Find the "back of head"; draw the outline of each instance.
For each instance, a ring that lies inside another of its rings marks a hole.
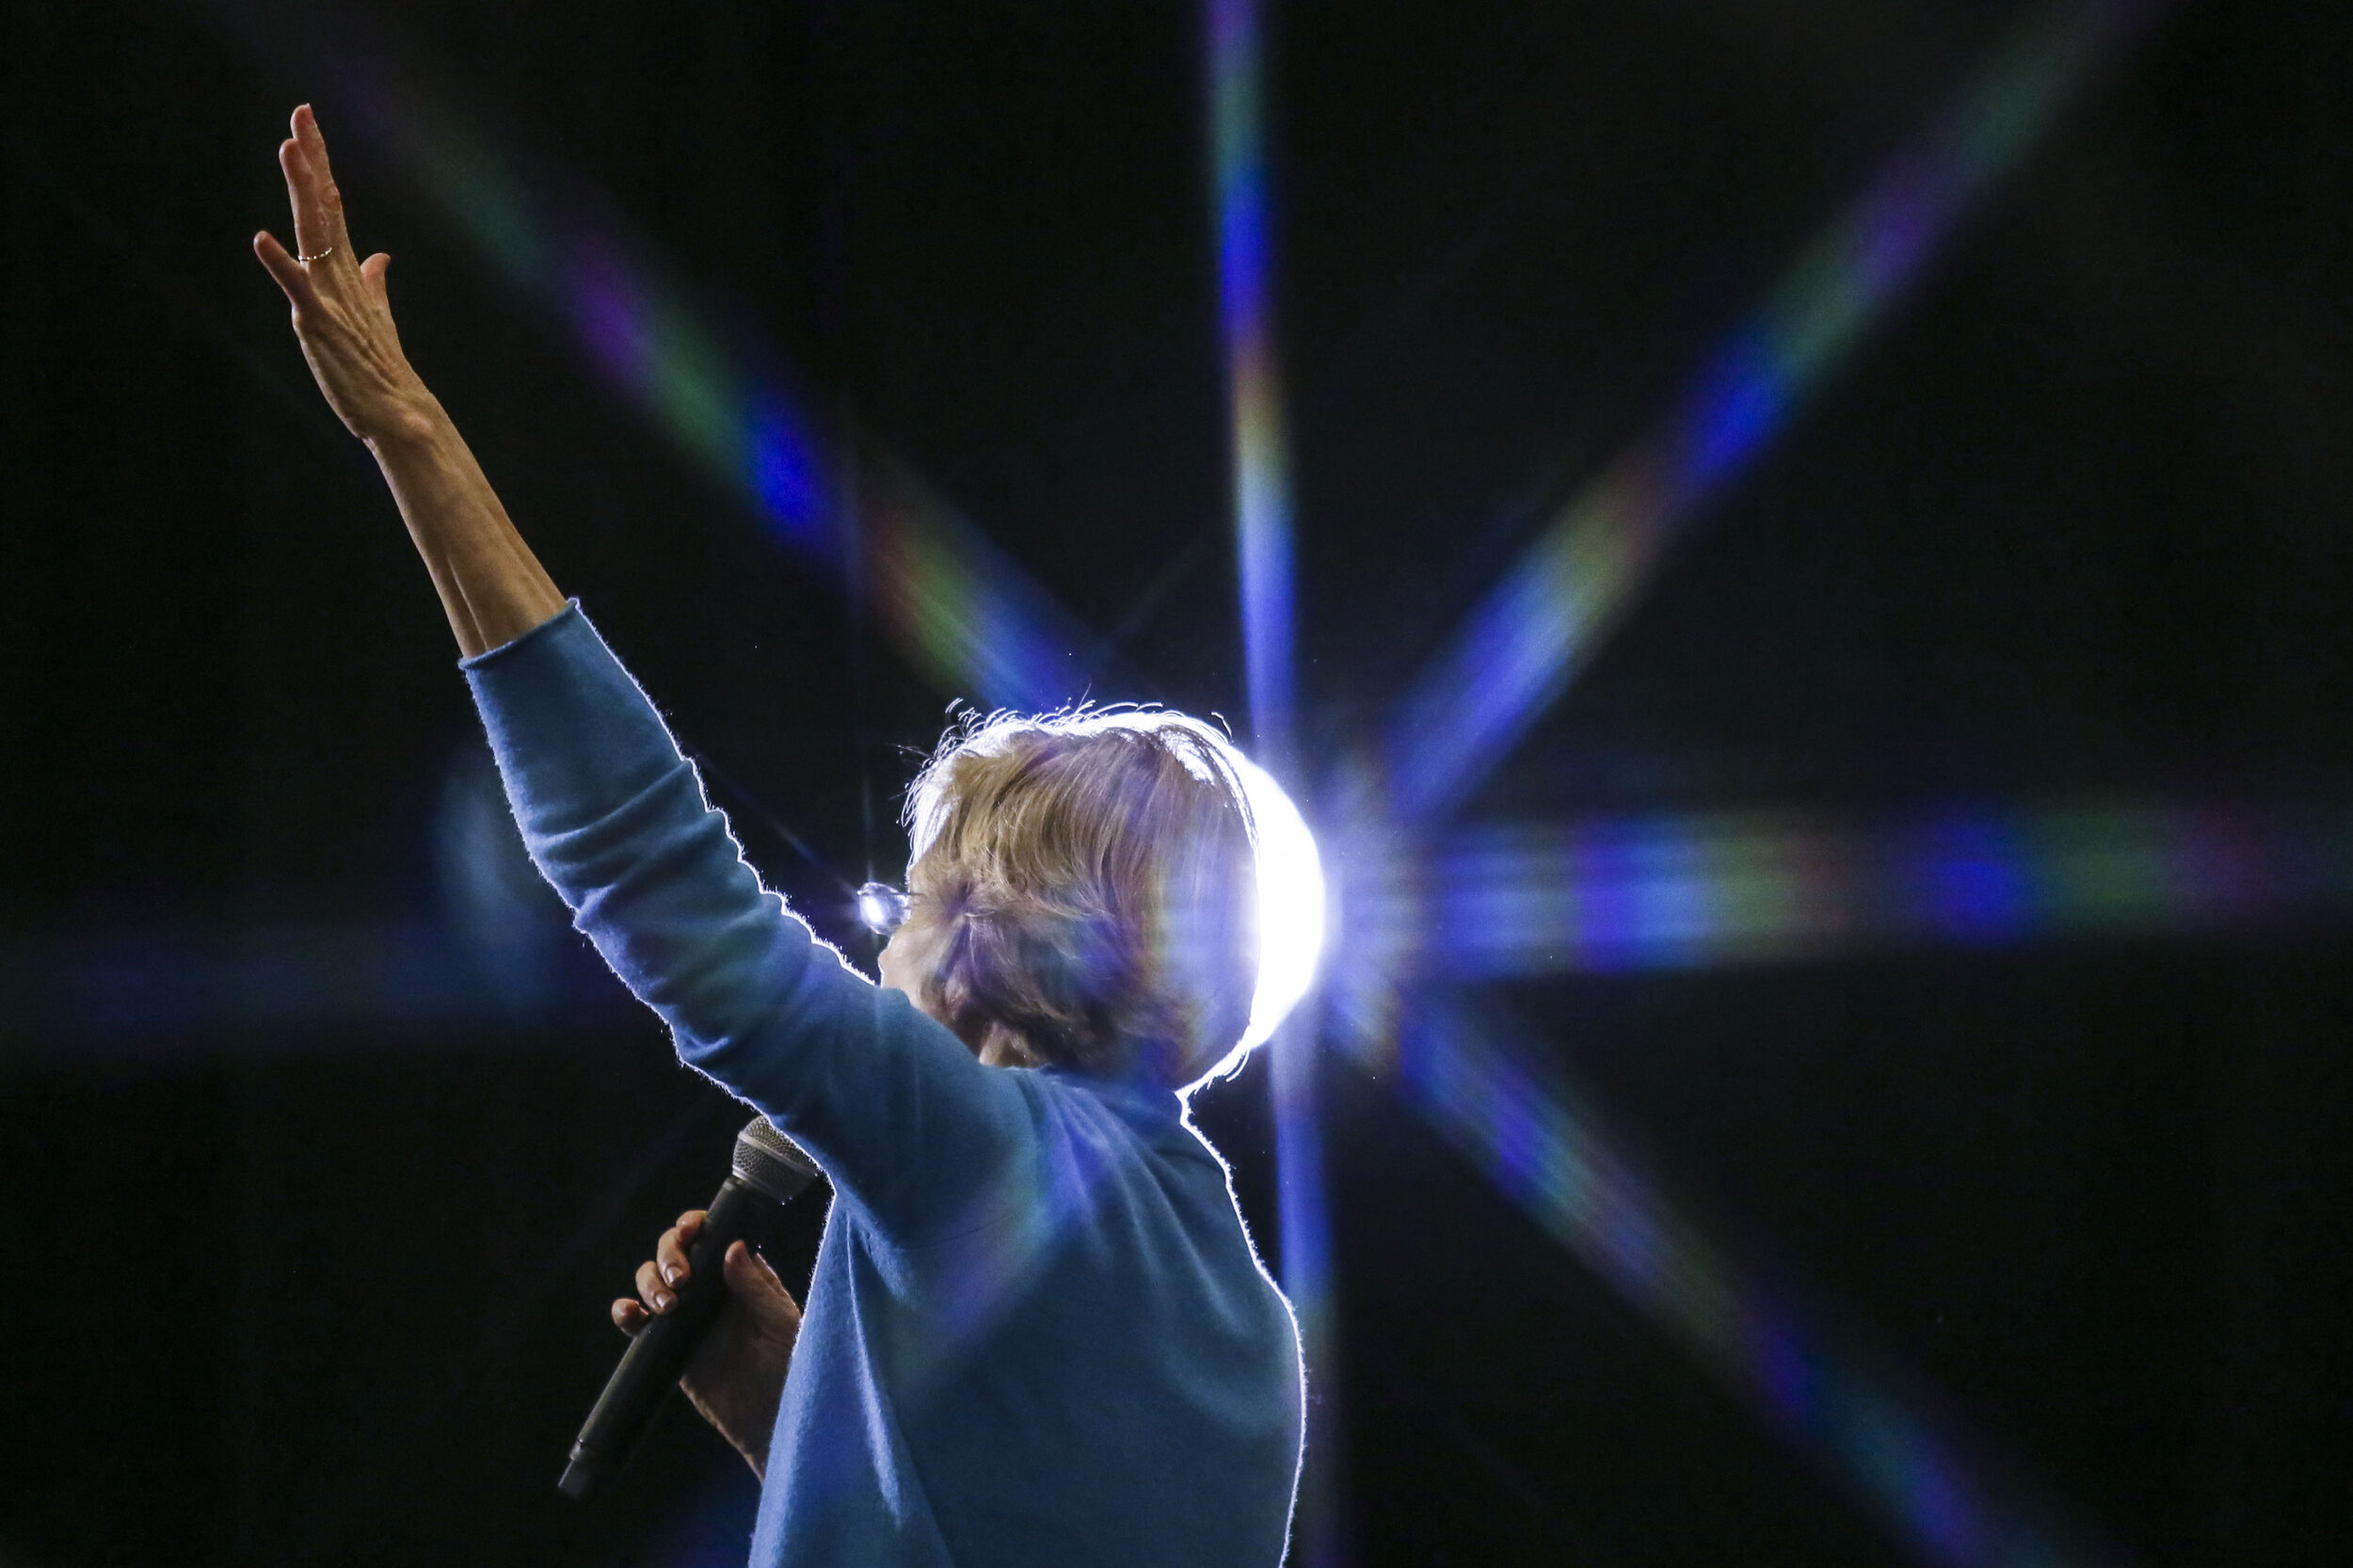
[[[1166,712],[1120,710],[986,720],[948,740],[910,790],[908,814],[915,848],[909,888],[947,931],[923,1001],[968,1037],[1000,1024],[1036,1063],[1143,1077],[1177,1088],[1193,1082],[1226,1058],[1246,1026],[1257,981],[1256,873],[1248,803],[1222,737],[1196,721]]]

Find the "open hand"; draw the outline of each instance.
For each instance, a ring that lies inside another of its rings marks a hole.
[[[800,1308],[769,1265],[743,1240],[737,1240],[722,1258],[728,1299],[679,1381],[693,1404],[746,1459],[756,1473],[762,1473],[789,1363],[800,1324]],[[637,1298],[616,1299],[611,1309],[615,1324],[633,1338],[655,1315],[674,1309],[676,1288],[687,1282],[689,1253],[705,1222],[706,1210],[690,1210],[658,1240],[655,1258],[641,1264],[636,1272]]]
[[[291,136],[280,145],[280,157],[292,206],[296,249],[292,255],[267,231],[255,234],[253,249],[290,300],[294,328],[312,370],[329,405],[355,435],[374,441],[424,416],[432,400],[403,355],[385,290],[390,256],[379,252],[360,261],[354,255],[324,140],[309,104],[294,111]]]

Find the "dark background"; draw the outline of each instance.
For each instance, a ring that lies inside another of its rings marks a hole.
[[[740,1561],[750,1478],[682,1414],[610,1500],[574,1510],[552,1489],[571,1430],[618,1349],[604,1306],[667,1217],[709,1195],[741,1112],[669,1059],[664,1034],[558,930],[504,841],[445,628],[371,465],[319,405],[248,236],[285,216],[272,152],[294,103],[317,102],[363,249],[389,248],[404,336],[542,555],[719,772],[754,860],[845,940],[840,896],[775,824],[851,881],[903,862],[892,793],[956,694],[929,687],[507,296],[338,103],[320,48],[398,55],[640,238],[714,316],[799,368],[814,398],[888,438],[1088,625],[1118,632],[1130,696],[1240,712],[1224,405],[1194,15],[1183,6],[428,4],[310,8],[301,42],[264,9],[11,0],[0,38],[0,1563]],[[1465,819],[1760,805],[1860,814],[1951,800],[2145,799],[2351,806],[2352,15],[2336,5],[2185,5],[2092,84],[1770,456],[1673,560],[1618,637],[1465,813]],[[2321,899],[2257,927],[1515,983],[1508,1003],[1701,1212],[1769,1258],[2054,1516],[2151,1562],[2278,1564],[2343,1560],[2353,1397],[2346,1201],[2353,1196],[2353,907]],[[1347,755],[1548,511],[1626,440],[2021,8],[1878,0],[1301,4],[1273,11],[1281,299],[1298,504],[1303,721],[1311,756]],[[1377,1078],[1324,1058],[1342,1349],[1329,1367],[1351,1551],[1367,1564],[1903,1561],[1874,1517],[1489,1188]],[[1273,1251],[1263,1063],[1198,1102]]]

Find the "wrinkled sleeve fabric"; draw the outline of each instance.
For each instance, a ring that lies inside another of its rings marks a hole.
[[[855,971],[760,883],[651,703],[574,603],[522,637],[462,663],[528,851],[615,973],[671,1027],[680,1056],[773,1119],[819,1160],[841,1196],[907,1240],[990,1221],[1003,1175],[1016,1163],[1030,1119],[1012,1076],[980,1065],[957,1038],[894,990],[880,989]]]

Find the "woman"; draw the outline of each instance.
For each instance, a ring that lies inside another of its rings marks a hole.
[[[320,132],[305,105],[281,150],[297,248],[257,234],[256,254],[287,294],[302,349],[330,406],[376,457],[447,612],[526,842],[614,969],[671,1025],[680,1056],[769,1116],[825,1168],[837,1190],[803,1318],[767,1266],[738,1243],[725,1257],[729,1312],[689,1373],[688,1391],[763,1477],[755,1563],[1273,1565],[1283,1553],[1303,1429],[1297,1330],[1243,1232],[1222,1163],[1184,1120],[1181,1092],[1227,1059],[1246,1022],[1254,971],[1247,809],[1218,739],[1175,715],[1080,716],[984,725],[949,744],[912,792],[911,913],[883,953],[881,989],[856,974],[758,883],[648,700],[524,545],[461,439],[401,353],[385,293],[386,255],[354,258]],[[638,1273],[642,1302],[614,1305],[625,1330],[669,1306],[699,1216],[687,1215]]]

